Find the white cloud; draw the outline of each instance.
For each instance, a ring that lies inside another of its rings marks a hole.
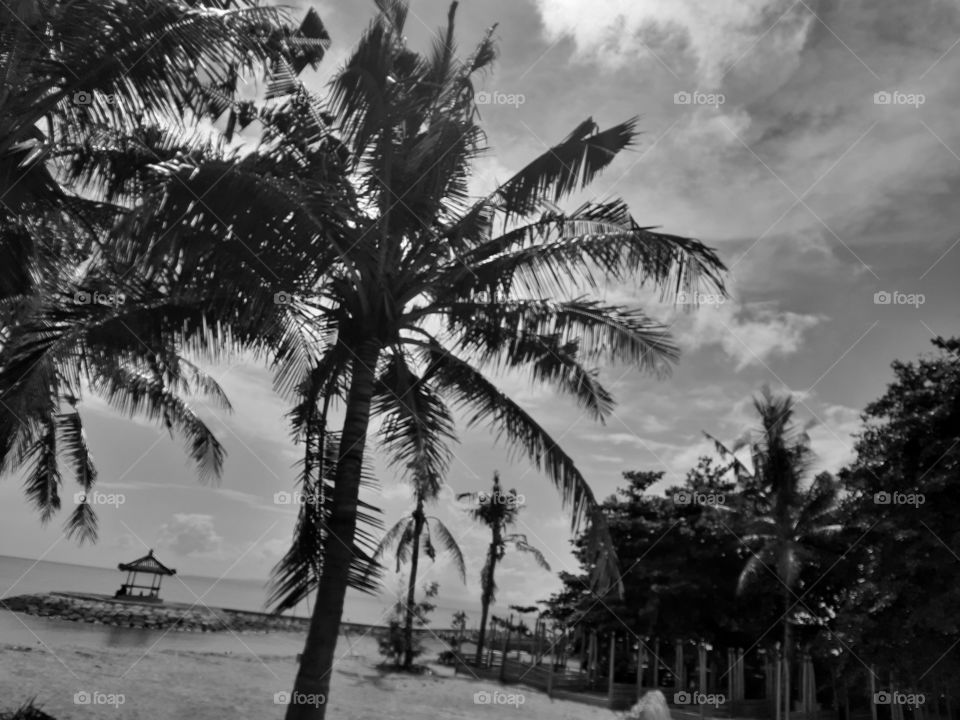
[[[203,514],[179,514],[174,514],[171,521],[162,525],[159,531],[160,545],[168,547],[177,554],[185,556],[218,553],[221,549],[223,539],[215,530],[212,516]]]
[[[735,362],[737,372],[751,365],[765,366],[772,357],[792,355],[800,350],[806,332],[820,323],[824,318],[814,315],[779,310],[771,303],[749,303],[741,305],[733,300],[720,305],[703,307],[688,315],[679,317],[676,327],[676,335],[681,345],[688,350],[695,350],[705,346],[718,345]]]
[[[717,83],[732,65],[761,64],[760,56],[768,62],[775,60],[777,65],[793,62],[801,50],[814,17],[788,0],[593,0],[587,13],[581,0],[536,0],[548,39],[556,40],[564,36],[572,37],[581,56],[599,60],[609,65],[620,66],[640,56],[652,54],[673,73],[679,74],[678,58],[695,65],[699,77],[706,83]]]

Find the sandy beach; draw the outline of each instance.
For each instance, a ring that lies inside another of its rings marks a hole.
[[[284,708],[275,703],[275,694],[289,692],[296,669],[293,655],[183,651],[166,648],[95,648],[72,645],[42,647],[38,642],[35,646],[0,644],[0,709],[9,710],[30,699],[59,720],[98,718],[170,720],[185,718],[203,720],[283,718]],[[376,640],[368,635],[342,637],[338,646],[339,659],[332,682],[329,717],[339,720],[367,720],[380,717],[413,720],[521,717],[536,720],[589,720],[615,717],[613,712],[577,703],[555,700],[524,686],[503,686],[462,675],[454,676],[451,669],[431,664],[434,675],[413,676],[379,672]],[[497,704],[475,704],[474,693],[495,693]],[[433,651],[425,659],[435,659]]]

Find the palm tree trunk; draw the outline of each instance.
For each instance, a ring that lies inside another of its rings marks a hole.
[[[488,560],[487,558],[488,571],[482,581],[482,609],[480,626],[475,658],[475,661],[478,666],[481,662],[481,656],[484,643],[489,607],[492,599],[494,566],[496,555],[496,548],[495,543],[491,543],[488,552]]]
[[[364,447],[369,423],[371,402],[380,345],[374,341],[361,347],[354,364],[340,444],[328,531],[324,543],[323,566],[312,617],[292,697],[285,716],[287,720],[324,720],[329,694],[330,683],[353,550]]]
[[[408,588],[404,635],[404,654],[403,667],[408,670],[412,668],[414,656],[413,635],[414,609],[416,582],[418,567],[420,539],[424,524],[423,505],[423,500],[419,497],[414,516],[414,534],[412,542],[411,567]]]

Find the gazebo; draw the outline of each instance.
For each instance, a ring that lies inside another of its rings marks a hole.
[[[136,598],[151,602],[160,602],[159,593],[162,576],[171,576],[176,574],[175,570],[167,567],[154,557],[152,548],[148,554],[129,563],[122,563],[118,565],[118,570],[127,572],[126,581],[115,594],[116,598]],[[136,583],[137,574],[148,574],[152,576],[151,583],[147,585]],[[141,590],[137,594],[135,590]],[[141,591],[147,590],[146,594]]]

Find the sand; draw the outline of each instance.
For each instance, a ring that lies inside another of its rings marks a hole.
[[[10,710],[34,696],[39,706],[59,720],[98,718],[168,720],[282,719],[285,709],[273,701],[276,693],[289,692],[296,670],[294,655],[262,655],[157,649],[145,653],[145,648],[93,648],[69,645],[44,648],[0,643],[0,710]],[[416,676],[379,672],[375,666],[379,661],[375,639],[368,636],[347,636],[340,639],[327,716],[333,720],[368,720],[382,718],[402,720],[434,720],[450,718],[526,718],[532,720],[588,720],[617,717],[610,711],[574,702],[552,700],[542,693],[523,686],[504,686],[452,673],[450,668],[431,665],[433,674]],[[474,695],[481,692],[496,693],[497,704],[475,704]],[[87,692],[77,700],[91,699],[89,705],[74,702],[77,692]]]

